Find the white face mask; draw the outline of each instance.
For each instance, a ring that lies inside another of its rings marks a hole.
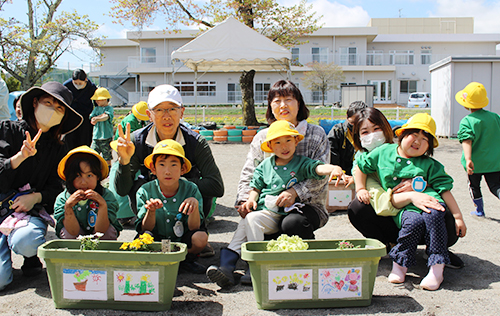
[[[46,127],[50,128],[56,125],[60,124],[65,114],[57,111],[52,107],[45,106],[44,104],[40,103],[38,103],[38,105],[35,111],[35,117],[38,123]]]
[[[366,150],[371,151],[375,148],[385,143],[386,141],[383,131],[377,131],[364,136],[360,137],[361,144],[363,148],[368,149]]]
[[[74,86],[77,90],[80,90],[85,88],[86,84],[79,85],[77,84],[73,81],[72,82]]]

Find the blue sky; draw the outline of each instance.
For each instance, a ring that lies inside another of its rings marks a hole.
[[[371,18],[394,18],[401,17],[405,18],[420,17],[444,17],[448,16],[459,17],[474,17],[475,33],[500,33],[500,0],[336,0],[308,0],[308,3],[313,5],[313,11],[319,12],[323,15],[322,22],[326,27],[366,26]],[[99,34],[105,35],[109,38],[125,38],[127,30],[133,30],[132,25],[124,25],[114,24],[108,14],[112,5],[109,0],[63,0],[59,10],[71,11],[75,9],[81,14],[86,14],[100,25]],[[82,44],[76,43],[73,53],[68,53],[62,56],[58,63],[60,67],[66,67],[75,68],[88,63],[92,58],[89,49]],[[20,0],[14,0],[12,4],[6,4],[0,15],[5,18],[14,17],[22,21],[28,21],[26,16],[27,6],[26,1]],[[148,29],[161,29],[165,27],[158,18]],[[277,0],[284,5],[291,5],[299,2],[299,0]]]

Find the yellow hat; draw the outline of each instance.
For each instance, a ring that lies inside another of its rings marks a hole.
[[[460,104],[467,108],[476,109],[480,109],[485,107],[488,105],[489,101],[485,87],[481,83],[475,82],[471,82],[462,90],[458,92],[455,96],[456,101]]]
[[[153,156],[159,154],[170,155],[174,155],[179,157],[183,159],[187,167],[187,172],[191,171],[191,164],[189,160],[185,157],[185,153],[183,148],[178,142],[168,139],[158,142],[153,149],[153,153],[148,156],[144,159],[144,163],[147,168],[151,169],[151,165],[153,161]]]
[[[90,154],[96,157],[100,160],[101,166],[101,173],[102,179],[107,178],[109,172],[109,168],[107,163],[96,151],[85,145],[78,147],[73,149],[67,153],[65,157],[62,158],[58,165],[58,174],[60,178],[66,181],[65,173],[66,165],[67,160],[73,155],[79,153],[83,153]]]
[[[118,140],[114,140],[110,142],[110,146],[113,150],[117,152],[117,148]]]
[[[304,137],[304,136],[299,133],[292,124],[285,120],[279,120],[272,123],[269,128],[267,134],[265,141],[261,145],[261,149],[265,152],[272,152],[272,149],[268,146],[268,142],[282,136],[296,136],[300,142]]]
[[[111,95],[110,94],[106,88],[101,87],[97,89],[94,94],[91,98],[91,100],[104,100],[111,99]]]
[[[413,129],[419,129],[427,132],[433,136],[434,140],[433,147],[438,147],[439,143],[435,135],[436,128],[436,124],[433,118],[429,114],[425,113],[417,113],[410,118],[407,123],[400,128],[395,131],[396,136],[400,136],[404,130]]]
[[[150,119],[149,118],[146,112],[147,108],[148,110],[148,105],[145,101],[141,101],[137,103],[132,107],[132,112],[135,117],[140,120],[146,121]]]

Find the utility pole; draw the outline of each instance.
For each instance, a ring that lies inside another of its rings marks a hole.
[[[402,8],[398,10],[399,12],[399,18],[403,17],[402,16],[401,12],[402,12],[403,9]]]

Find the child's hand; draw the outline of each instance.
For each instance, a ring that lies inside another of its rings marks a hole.
[[[88,199],[92,200],[99,204],[99,206],[107,204],[106,203],[106,202],[102,196],[98,193],[91,189],[89,189],[85,191],[85,198]]]
[[[474,172],[474,162],[473,164],[472,160],[466,160],[466,167],[467,173],[468,175],[472,175]]]
[[[150,198],[152,199],[147,200],[144,206],[148,211],[154,211],[158,209],[163,207],[163,204],[161,200],[159,199],[154,199]]]
[[[239,213],[242,218],[245,218],[247,214],[257,209],[257,202],[255,201],[247,201],[243,203],[238,210]]]
[[[279,207],[288,207],[292,206],[295,202],[297,195],[296,191],[292,188],[290,188],[280,193],[277,200],[276,201],[276,205]]]
[[[328,180],[328,182],[331,182],[333,178],[337,178],[335,185],[336,186],[337,186],[340,180],[344,174],[344,173],[341,167],[336,165],[334,165],[332,171]]]
[[[198,200],[193,197],[189,197],[182,202],[179,208],[179,212],[189,216],[190,215],[196,210],[197,212],[199,205]]]
[[[458,237],[464,237],[466,234],[467,229],[465,224],[463,220],[463,219],[459,218],[461,219],[455,219],[456,233]]]
[[[367,189],[361,189],[357,191],[356,195],[359,201],[363,203],[368,205],[370,202],[370,195]]]
[[[96,121],[95,117],[92,117],[90,121],[92,125],[96,125]]]
[[[71,208],[72,208],[79,202],[87,199],[86,196],[85,191],[84,191],[80,189],[78,190],[77,190],[72,194],[70,196],[67,200],[65,204],[67,206]]]
[[[352,176],[350,176],[346,174],[345,173],[342,177],[343,180],[345,184],[345,188],[349,187],[350,185],[354,183],[354,177]]]

